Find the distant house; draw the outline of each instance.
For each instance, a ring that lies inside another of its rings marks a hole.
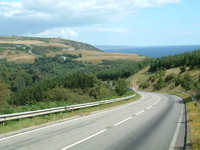
[[[63,56],[60,57],[63,58],[65,61],[67,57]]]
[[[63,48],[63,51],[72,51],[76,49],[72,47],[71,47],[67,48]]]
[[[16,45],[16,48],[21,48],[23,46],[19,45]]]

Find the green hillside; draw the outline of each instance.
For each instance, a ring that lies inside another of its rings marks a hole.
[[[200,86],[200,50],[195,50],[197,51],[189,52],[172,56],[168,56],[156,59],[150,66],[147,71],[142,73],[144,74],[138,77],[137,83],[141,89],[154,90],[152,91],[164,90],[179,91],[186,92],[191,94],[196,95],[197,98],[199,98]]]
[[[161,92],[178,95],[182,97],[187,106],[188,121],[190,130],[190,137],[192,149],[199,150],[200,146],[200,88],[200,49],[195,51],[181,54],[170,56],[159,58],[154,61],[149,67],[147,67],[136,74],[128,78],[128,79],[133,87],[138,88],[143,91],[152,91]]]

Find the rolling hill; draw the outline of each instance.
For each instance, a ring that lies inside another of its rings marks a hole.
[[[82,61],[86,61],[94,63],[99,63],[103,60],[112,60],[125,59],[137,61],[144,59],[145,57],[139,55],[133,54],[123,54],[105,53],[103,52],[99,49],[89,44],[75,41],[57,38],[44,38],[32,37],[10,36],[1,36],[0,39],[0,59],[5,58],[10,61],[13,61],[19,63],[33,63],[36,57],[47,56],[54,56],[58,54],[73,54],[77,55],[81,54],[83,58],[76,59]]]

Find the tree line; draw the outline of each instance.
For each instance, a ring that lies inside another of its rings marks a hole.
[[[151,65],[149,71],[153,72],[156,71],[164,69],[168,69],[173,68],[180,67],[182,66],[183,68],[181,69],[184,69],[184,66],[190,67],[190,69],[200,68],[200,50],[194,50],[196,51],[188,52],[171,56],[167,56],[156,59]]]
[[[110,61],[103,62],[109,64],[108,67],[101,71],[97,73],[97,77],[103,80],[115,80],[119,78],[127,78],[136,73],[142,69],[146,67],[152,63],[153,61],[153,59],[148,58],[138,62],[128,61],[127,60],[123,62],[122,60],[120,61],[112,67],[111,68],[112,62],[110,65],[109,63]]]

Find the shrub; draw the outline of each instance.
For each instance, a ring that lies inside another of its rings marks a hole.
[[[9,100],[11,92],[9,89],[9,86],[6,84],[0,79],[0,108],[2,108],[6,106],[7,106],[8,103],[6,102]]]
[[[185,66],[180,66],[180,70],[181,72],[179,73],[182,73],[186,71],[187,69],[187,67]]]
[[[49,101],[67,101],[71,99],[71,96],[72,94],[69,89],[68,89],[61,87],[55,87],[55,88],[47,90],[46,95],[46,100]]]
[[[94,88],[90,89],[89,94],[89,96],[91,96],[95,98],[97,100],[99,100],[111,98],[117,96],[116,92],[115,91],[112,87],[110,87],[108,83],[102,83],[100,84],[95,86]]]
[[[182,81],[182,80],[181,76],[179,76],[175,78],[175,86],[177,86],[181,85]]]
[[[173,72],[172,74],[167,75],[165,78],[165,82],[169,82],[175,80],[176,76]]]
[[[153,83],[154,82],[155,82],[158,77],[158,76],[159,75],[155,74],[149,77],[149,81]]]
[[[188,81],[192,81],[192,75],[191,77],[190,73],[186,73],[186,75],[185,73],[183,77],[184,79],[184,80]]]
[[[125,94],[128,90],[128,84],[124,78],[119,78],[117,81],[115,89],[117,94],[121,96]]]
[[[140,88],[144,89],[149,87],[149,83],[145,82],[143,82],[139,85],[139,89]]]
[[[164,78],[159,78],[159,79],[154,86],[155,88],[155,90],[159,90],[165,87],[165,83],[163,79]]]
[[[183,79],[181,85],[185,90],[191,90],[193,88],[194,84],[193,82],[189,81]]]

